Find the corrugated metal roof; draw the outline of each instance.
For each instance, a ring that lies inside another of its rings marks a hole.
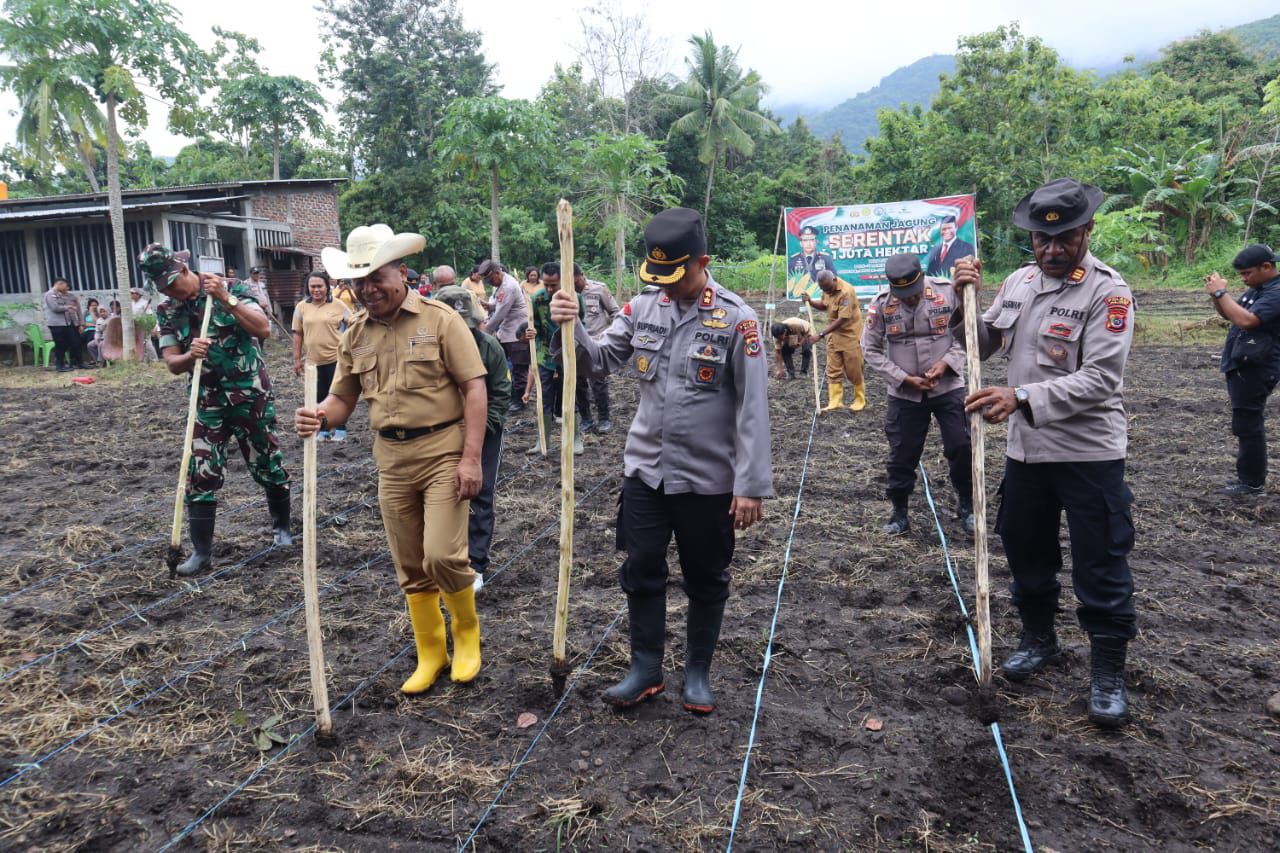
[[[348,178],[327,178],[295,179],[245,181],[131,189],[121,191],[123,196],[156,195],[201,191],[258,187],[268,188],[296,185],[334,184],[347,182]],[[64,202],[101,200],[105,202],[108,194],[104,192],[23,198],[11,198],[0,202],[0,210],[13,206],[22,206],[34,204],[46,204],[59,200]]]
[[[0,222],[27,221],[49,219],[84,217],[109,212],[109,205],[87,206],[48,209],[9,211],[0,210]],[[202,199],[176,200],[153,202],[123,203],[123,211],[129,211],[148,208],[169,208],[196,207],[217,203],[247,199],[249,195],[237,195],[233,196],[220,196]]]

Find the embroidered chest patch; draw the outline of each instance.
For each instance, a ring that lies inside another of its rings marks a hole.
[[[1106,297],[1107,311],[1106,327],[1109,332],[1116,333],[1122,333],[1126,330],[1131,300],[1123,296]]]
[[[1074,327],[1064,323],[1053,323],[1048,327],[1047,334],[1050,335],[1063,338],[1068,338],[1070,337]]]

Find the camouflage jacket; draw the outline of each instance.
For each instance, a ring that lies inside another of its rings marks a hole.
[[[255,340],[239,323],[228,308],[215,301],[207,335],[212,341],[201,373],[202,403],[213,391],[230,392],[270,391],[270,385],[263,356]],[[160,348],[177,347],[184,353],[189,350],[192,340],[199,335],[204,309],[203,297],[185,301],[167,300],[156,308]],[[259,305],[244,283],[237,282],[229,285],[229,292],[241,301]]]

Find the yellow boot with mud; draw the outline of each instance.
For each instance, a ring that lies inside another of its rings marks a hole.
[[[410,593],[406,595],[407,606],[414,634],[418,662],[415,672],[402,686],[401,691],[406,694],[416,694],[424,692],[431,687],[441,671],[449,664],[446,642],[444,619],[440,609],[440,594],[436,592],[423,593]]]
[[[829,405],[822,411],[833,411],[843,407],[844,393],[843,382],[833,383],[828,382],[828,387]]]
[[[469,585],[456,593],[445,593],[443,597],[451,618],[454,655],[450,678],[456,683],[464,683],[472,681],[478,673],[481,666],[480,639],[480,632],[475,603],[474,586]]]
[[[854,398],[852,403],[849,408],[851,412],[859,412],[866,408],[865,387],[864,382],[857,382],[854,387]]]

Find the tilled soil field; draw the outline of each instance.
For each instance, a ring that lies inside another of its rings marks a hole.
[[[1011,850],[1023,845],[992,733],[972,716],[973,664],[938,533],[918,487],[908,536],[883,538],[884,385],[870,377],[866,412],[825,414],[814,424],[809,381],[770,381],[776,492],[763,523],[739,536],[732,597],[713,673],[721,709],[702,719],[679,707],[685,606],[673,553],[665,693],[632,713],[613,712],[598,697],[627,667],[627,626],[612,540],[624,434],[635,404],[633,384],[614,378],[618,431],[590,438],[576,465],[578,501],[571,613],[569,692],[558,705],[548,675],[558,542],[559,471],[555,459],[527,458],[531,420],[512,421],[502,468],[493,567],[480,599],[485,666],[475,684],[455,687],[445,677],[420,698],[398,692],[413,662],[407,618],[384,547],[363,406],[346,444],[320,446],[320,578],[329,680],[338,740],[322,746],[312,735],[298,546],[271,550],[265,506],[240,460],[233,460],[219,514],[214,574],[190,583],[170,582],[163,567],[186,396],[181,385],[3,390],[0,401],[0,848],[11,850],[266,849],[723,849],[738,805],[737,849],[848,849]],[[1137,346],[1127,376],[1141,637],[1131,646],[1128,675],[1135,721],[1114,734],[1085,721],[1088,651],[1067,592],[1059,622],[1066,662],[1021,686],[999,680],[1001,728],[1030,837],[1037,850],[1266,850],[1280,838],[1280,724],[1262,706],[1280,687],[1280,498],[1231,503],[1214,493],[1231,475],[1234,446],[1214,347]],[[972,544],[949,514],[953,497],[935,434],[924,459],[962,589],[971,602]],[[997,661],[1018,641],[998,540],[993,540],[993,611]],[[741,805],[737,794],[776,603],[777,627]],[[270,346],[284,422],[301,398],[279,343]],[[991,495],[1003,466],[1003,432],[987,436]],[[284,435],[287,462],[300,485],[300,443]]]

